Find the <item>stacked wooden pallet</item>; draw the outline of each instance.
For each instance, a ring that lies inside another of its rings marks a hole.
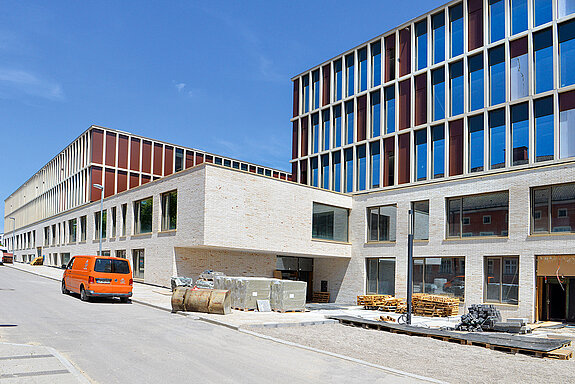
[[[405,304],[405,299],[397,298],[393,296],[389,295],[360,295],[357,299],[357,304],[363,306],[367,309],[378,309],[383,311],[394,312],[396,311],[397,307]]]
[[[413,313],[420,316],[441,317],[453,316],[458,314],[460,299],[443,296],[417,293],[415,293],[412,300],[413,306]]]
[[[329,292],[313,292],[312,303],[329,303],[330,296]]]

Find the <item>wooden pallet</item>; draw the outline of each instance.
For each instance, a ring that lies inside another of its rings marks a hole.
[[[274,312],[283,313],[298,313],[307,311],[305,309],[301,309],[285,310],[273,309]]]
[[[330,293],[328,292],[313,292],[312,301],[314,303],[329,303],[330,295]]]
[[[254,308],[244,308],[236,307],[232,307],[232,309],[240,311],[248,312],[251,311],[256,311],[256,309]]]

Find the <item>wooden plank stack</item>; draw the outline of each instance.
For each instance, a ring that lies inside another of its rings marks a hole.
[[[443,296],[417,293],[413,295],[412,303],[413,305],[413,314],[418,316],[441,317],[453,316],[458,314],[460,299]],[[390,295],[361,295],[357,297],[357,305],[363,306],[367,309],[378,309],[383,311],[401,313],[407,313],[407,307],[406,298],[396,298]]]
[[[330,295],[330,293],[328,292],[313,292],[312,303],[329,303]]]

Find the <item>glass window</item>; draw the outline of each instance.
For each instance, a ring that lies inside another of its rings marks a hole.
[[[183,168],[184,154],[184,150],[179,148],[176,148],[175,153],[175,172],[181,171]]]
[[[321,158],[321,170],[322,174],[321,179],[321,187],[325,189],[329,189],[329,155],[323,155]]]
[[[397,207],[396,205],[389,205],[380,207],[368,208],[368,213],[369,217],[368,224],[368,242],[387,241],[396,241],[396,229]]]
[[[302,79],[303,86],[302,90],[303,96],[303,101],[304,113],[310,112],[309,111],[309,76],[305,74]]]
[[[469,172],[478,172],[484,170],[484,129],[483,114],[468,118],[469,140]]]
[[[121,207],[121,217],[122,223],[121,236],[126,236],[127,218],[127,204],[122,204]]]
[[[416,180],[418,181],[427,179],[427,130],[423,129],[415,132],[415,153],[416,175]]]
[[[526,52],[525,54],[510,58],[510,78],[511,96],[511,100],[515,100],[524,97],[528,96],[529,92],[529,82],[528,59],[528,55]]]
[[[320,96],[320,86],[319,82],[320,82],[319,70],[316,70],[312,72],[312,92],[313,98],[312,105],[312,109],[316,109],[319,108],[319,104],[320,104],[319,100]]]
[[[483,58],[483,54],[479,54],[468,58],[469,80],[469,101],[470,111],[481,109],[484,107],[484,81]]]
[[[559,120],[559,158],[566,158],[575,156],[575,109],[569,109],[567,110],[560,111]],[[564,96],[565,95],[560,95],[560,98]]]
[[[433,50],[433,63],[436,64],[441,62],[445,60],[445,17],[443,12],[432,16],[432,28]]]
[[[351,144],[354,140],[354,101],[350,101],[345,104],[346,113],[345,118],[345,132],[346,144]]]
[[[506,134],[505,113],[505,109],[501,109],[489,112],[489,127],[490,155],[490,169],[505,168],[505,154]]]
[[[312,238],[346,242],[348,241],[348,209],[331,206],[313,202],[312,232]]]
[[[365,91],[367,88],[367,48],[363,48],[358,51],[359,69],[359,78],[360,82],[359,87],[360,87],[359,91]]]
[[[387,134],[395,132],[395,113],[396,108],[395,103],[395,88],[393,85],[385,88],[385,128]]]
[[[370,144],[370,165],[371,169],[370,174],[370,182],[371,188],[378,188],[380,185],[380,171],[381,167],[380,158],[380,142],[378,141]]]
[[[376,294],[395,295],[395,258],[366,258],[367,274],[367,294]]]
[[[380,92],[378,91],[371,94],[371,107],[370,111],[371,129],[371,137],[377,137],[381,135],[381,120],[380,97]]]
[[[575,65],[575,21],[571,21],[566,23],[559,25],[559,42],[560,86],[562,87],[575,84],[575,71],[572,70]]]
[[[415,24],[416,46],[416,56],[417,70],[424,69],[427,65],[427,23],[425,20]]]
[[[107,236],[106,230],[107,228],[107,210],[104,210],[102,216],[102,221],[100,218],[100,211],[95,212],[94,216],[95,230],[95,234],[94,238],[97,240],[100,239],[100,225],[102,225],[102,239],[105,239]],[[55,230],[52,232],[55,233]]]
[[[552,16],[553,0],[533,0],[534,16],[534,27],[544,24],[552,20]]]
[[[563,17],[566,16],[575,12],[575,0],[558,0],[558,11],[559,17]]]
[[[354,54],[353,54],[346,56],[346,96],[351,96],[355,93],[354,82]]]
[[[414,262],[413,277],[414,275],[413,288],[414,293],[425,293],[453,297],[463,298],[465,287],[465,261],[464,257],[428,257],[426,258],[415,258]]]
[[[132,249],[133,265],[132,263],[133,269],[133,275],[135,279],[144,279],[144,272],[145,262],[144,253],[144,249],[134,249],[133,251]]]
[[[345,192],[350,193],[348,192],[353,192],[353,150],[354,149],[350,148],[345,150],[344,154],[345,160],[344,168],[345,186]]]
[[[332,153],[332,188],[334,191],[341,192],[341,153],[340,151]]]
[[[510,257],[485,257],[485,283],[484,296],[486,302],[490,302],[510,304],[518,304],[519,273],[519,257],[514,256]]]
[[[175,230],[177,226],[177,191],[171,191],[161,195],[162,218],[161,227],[161,231]]]
[[[552,29],[546,29],[546,30],[539,32],[533,34],[534,63],[535,85],[535,93],[539,93],[551,90],[553,89],[553,40]]]
[[[438,126],[432,127],[432,178],[439,178],[444,177],[445,167],[445,138],[444,125],[442,124]]]
[[[413,234],[415,240],[429,240],[429,201],[421,201],[412,203],[413,219]]]
[[[569,232],[575,232],[575,184],[564,184],[541,188],[532,189],[532,211],[531,216],[532,228],[531,233]]]
[[[443,68],[439,68],[431,72],[432,82],[432,98],[433,102],[432,109],[433,120],[440,120],[445,118],[445,77]]]
[[[322,135],[322,150],[329,150],[330,148],[330,113],[329,109],[322,111],[322,120],[323,124]]]
[[[538,162],[542,161],[553,160],[554,156],[554,126],[553,103],[553,96],[534,101],[535,117],[535,161]]]
[[[134,234],[152,233],[152,221],[153,205],[153,201],[152,197],[145,199],[141,200],[134,203]]]
[[[464,113],[464,89],[463,66],[463,61],[459,61],[455,63],[449,65],[450,71],[450,90],[451,102],[450,104],[451,116],[455,116]]]
[[[334,107],[334,144],[334,148],[341,147],[342,143],[342,122],[341,109],[341,105],[338,105]]]
[[[463,53],[463,45],[464,40],[463,33],[463,7],[461,3],[457,5],[449,8],[450,28],[450,57],[454,57],[459,55]]]
[[[528,0],[510,0],[511,6],[511,27],[512,35],[525,31],[528,27]]]
[[[69,242],[72,243],[76,242],[77,240],[77,221],[76,219],[72,219],[68,221],[69,231]]]
[[[334,62],[334,99],[337,101],[342,99],[342,88],[343,84],[342,75],[342,61],[338,60]]]
[[[448,237],[470,237],[493,236],[508,236],[508,227],[509,193],[506,191],[479,195],[475,195],[458,198],[452,198],[448,199]],[[489,220],[484,219],[489,215]]]
[[[513,165],[527,164],[529,161],[529,122],[528,103],[523,103],[511,107],[511,129],[513,152]]]
[[[366,145],[357,146],[357,191],[361,191],[366,189]]]
[[[379,86],[381,83],[381,42],[376,42],[371,45],[371,69],[372,87]]]
[[[320,131],[319,122],[319,115],[320,114],[316,113],[312,115],[312,153],[317,153],[319,152],[320,144],[320,134],[319,129]]]
[[[492,43],[504,38],[505,36],[505,5],[503,0],[489,0],[489,28],[490,42]]]
[[[116,233],[117,225],[116,221],[117,215],[117,209],[116,207],[112,207],[111,210],[111,237],[114,238],[116,237]]]
[[[81,233],[80,237],[80,241],[84,242],[86,241],[87,225],[87,217],[85,216],[81,216],[80,219],[80,229]]]
[[[505,53],[504,46],[498,46],[500,47],[493,48],[489,50],[489,66],[490,88],[490,105],[496,105],[505,102]]]
[[[319,177],[318,158],[316,157],[310,159],[311,167],[311,174],[312,178],[311,183],[312,186],[317,187],[319,186]]]

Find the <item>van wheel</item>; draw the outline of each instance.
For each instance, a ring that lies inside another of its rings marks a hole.
[[[82,301],[89,301],[89,298],[83,286],[82,285],[80,293],[80,297]]]
[[[63,281],[62,279],[61,290],[63,294],[68,294],[69,292],[66,287],[64,279]]]
[[[129,298],[127,297],[120,297],[120,302],[123,303],[129,303]]]

